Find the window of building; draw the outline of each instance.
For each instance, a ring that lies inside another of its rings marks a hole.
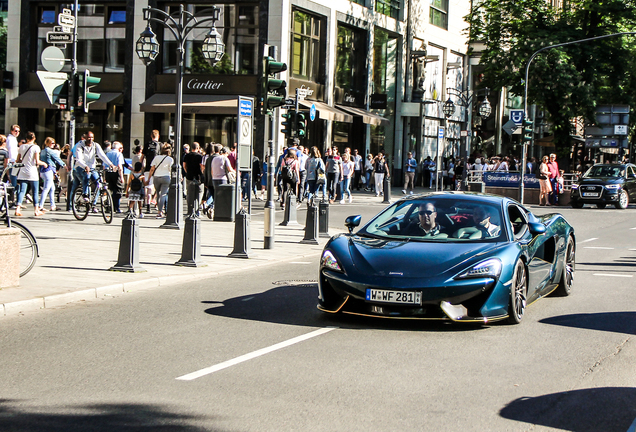
[[[355,91],[365,91],[366,83],[366,59],[367,43],[366,32],[346,26],[339,25],[337,36],[336,67],[335,82],[336,86],[346,90]]]
[[[398,64],[397,60],[398,56],[398,41],[397,37],[388,32],[376,27],[374,34],[373,59],[373,87],[372,92],[378,94],[386,94],[387,100],[387,108],[383,110],[379,110],[379,114],[384,117],[389,118],[395,115],[396,85],[396,80]],[[390,156],[393,152],[394,136],[395,132],[393,122],[387,125],[371,125],[371,145],[370,149],[373,154],[376,154],[380,148],[384,148]]]
[[[78,11],[77,30],[78,35],[77,46],[77,70],[88,69],[92,72],[124,72],[126,46],[125,39],[126,7],[124,3],[111,5],[91,4],[81,4]],[[46,42],[46,33],[53,31],[53,26],[57,26],[57,16],[61,10],[54,6],[39,6],[38,11],[37,46],[37,54],[34,59],[38,62],[36,68],[41,68],[41,52],[50,45]],[[70,62],[62,69],[66,72],[70,71],[71,67]],[[66,50],[70,54],[72,45],[68,44]]]
[[[322,41],[324,41],[324,22],[322,18],[299,10],[294,10],[293,14],[291,34],[292,33],[290,53],[291,65],[291,76],[297,78],[315,82],[321,82],[324,80],[321,65],[321,59],[323,51]]]
[[[259,9],[257,4],[248,4],[222,4],[218,5],[204,4],[193,4],[185,5],[186,10],[198,16],[212,16],[211,7],[215,6],[220,9],[219,18],[214,24],[225,44],[225,54],[219,63],[212,66],[204,59],[201,49],[204,38],[212,26],[211,21],[196,28],[189,35],[185,45],[184,73],[239,74],[257,74],[261,56],[258,55],[258,29]],[[177,64],[177,44],[171,31],[163,28],[163,46],[161,52],[162,69],[164,73],[175,73]],[[179,12],[179,4],[166,5],[164,10],[171,14]]]
[[[448,29],[448,11],[449,5],[448,0],[430,0],[429,19],[431,24],[446,30]]]
[[[375,11],[379,13],[383,14],[395,19],[399,19],[400,5],[400,0],[375,0]]]

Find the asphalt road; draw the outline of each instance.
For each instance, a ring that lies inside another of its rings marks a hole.
[[[181,286],[162,287],[89,303],[71,305],[4,319],[0,331],[0,431],[371,431],[533,431],[556,430],[583,431],[627,431],[636,418],[636,291],[633,284],[636,271],[636,207],[625,210],[561,209],[576,229],[578,246],[574,293],[566,298],[549,297],[530,306],[521,325],[476,326],[429,322],[379,320],[326,316],[315,310],[317,258]],[[383,207],[368,204],[363,207],[346,206],[333,210],[332,217],[361,213],[365,220]]]

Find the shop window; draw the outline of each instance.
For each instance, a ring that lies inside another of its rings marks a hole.
[[[399,19],[400,5],[400,0],[375,0],[375,11],[379,13],[383,14],[395,19]]]
[[[211,66],[204,58],[200,48],[205,37],[212,25],[212,21],[193,30],[185,44],[184,73],[236,74],[257,74],[260,57],[258,53],[258,6],[254,4],[221,4],[215,6],[220,8],[219,18],[214,24],[225,44],[225,55],[215,66]],[[177,64],[176,42],[170,30],[163,29],[163,45],[161,50],[162,68],[163,73],[175,73]],[[211,4],[191,4],[185,5],[185,9],[194,14],[212,15]],[[179,13],[179,5],[169,5],[164,9],[169,13]]]
[[[446,30],[448,29],[448,11],[449,5],[448,0],[430,0],[429,19],[431,24]]]
[[[322,82],[322,75],[320,65],[322,42],[324,41],[323,30],[324,24],[321,18],[304,12],[299,10],[293,10],[291,51],[290,55],[291,61],[291,76],[297,78],[315,82]]]

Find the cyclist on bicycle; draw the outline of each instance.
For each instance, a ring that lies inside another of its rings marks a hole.
[[[102,160],[104,165],[114,170],[118,169],[114,165],[108,158],[99,144],[94,142],[94,135],[92,131],[88,131],[85,140],[77,145],[76,150],[75,172],[82,181],[84,199],[87,200],[90,194],[89,188],[91,179],[96,182],[100,179],[99,174],[95,171],[96,165],[96,161],[97,155]]]

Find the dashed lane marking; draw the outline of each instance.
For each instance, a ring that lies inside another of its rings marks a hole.
[[[312,262],[290,262],[290,264],[312,264]]]
[[[338,327],[327,327],[287,340],[269,347],[263,348],[235,358],[195,372],[178,377],[177,380],[181,380],[190,381],[221,370],[241,363],[270,353],[324,334],[336,329]]]
[[[591,238],[589,239],[588,239],[578,242],[580,244],[585,243],[599,239],[597,238]]]
[[[632,275],[613,274],[610,274],[596,273],[592,275],[594,276],[611,277],[616,277],[631,278],[634,276]]]
[[[584,249],[597,249],[608,250],[612,250],[615,248],[607,247],[584,247]]]

